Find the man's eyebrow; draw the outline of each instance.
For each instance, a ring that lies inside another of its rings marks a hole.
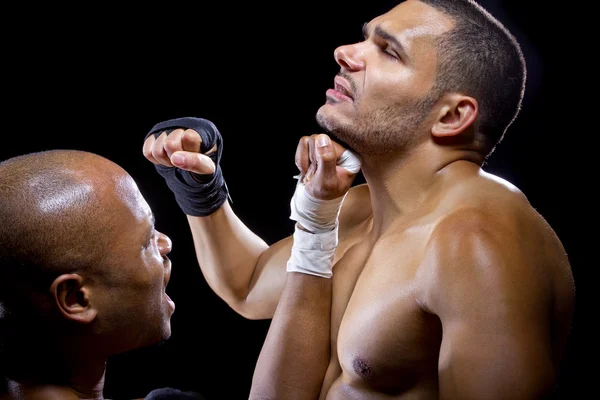
[[[362,27],[362,32],[363,36],[365,39],[368,38],[368,24],[369,23],[365,22]]]
[[[398,51],[400,57],[403,59],[408,61],[409,59],[408,55],[404,47],[398,39],[393,35],[389,32],[384,29],[380,26],[375,26],[373,34],[388,42],[392,44],[394,48]],[[362,28],[362,32],[365,39],[369,38],[369,30],[368,23],[364,23]]]

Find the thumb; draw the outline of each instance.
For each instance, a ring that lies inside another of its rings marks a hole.
[[[207,156],[200,153],[184,151],[176,151],[171,156],[170,160],[173,165],[184,170],[203,175],[206,174],[213,174],[216,169],[214,162]]]
[[[320,134],[316,139],[315,144],[315,151],[317,159],[317,169],[316,174],[324,187],[332,186],[336,186],[337,177],[336,168],[337,153],[333,144],[328,135],[324,134]]]

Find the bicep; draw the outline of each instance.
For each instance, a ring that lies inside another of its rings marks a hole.
[[[544,397],[554,378],[550,355],[539,330],[523,321],[503,320],[488,318],[476,318],[468,317],[443,321],[443,337],[440,351],[438,367],[440,399],[531,399]]]
[[[440,399],[525,399],[540,398],[550,387],[554,378],[548,317],[548,293],[539,276],[535,275],[528,253],[496,224],[477,218],[461,218],[438,232],[431,243],[430,276],[426,305],[440,318],[443,334],[438,364]]]
[[[258,261],[251,280],[248,295],[245,302],[247,311],[247,317],[253,319],[268,319],[272,318],[274,314],[286,281],[286,270],[287,262],[290,257],[293,241],[293,237],[289,236],[275,243],[262,253]]]

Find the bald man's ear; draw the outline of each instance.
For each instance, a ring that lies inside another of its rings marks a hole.
[[[438,119],[432,128],[432,135],[438,138],[446,138],[459,135],[472,125],[478,114],[478,104],[476,100],[471,97],[457,94],[450,94],[445,97],[444,103],[440,110]]]
[[[59,311],[68,319],[82,323],[89,323],[93,321],[97,314],[97,310],[91,306],[89,295],[89,289],[83,286],[83,278],[78,274],[63,274],[56,278],[53,282],[50,289]]]

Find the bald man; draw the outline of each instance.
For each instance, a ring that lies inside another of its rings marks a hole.
[[[53,150],[17,156],[0,163],[0,353],[10,399],[102,399],[106,364],[110,356],[164,341],[171,336],[170,320],[176,306],[165,292],[171,273],[171,264],[167,256],[171,249],[171,239],[154,228],[154,215],[131,176],[123,169],[106,158],[86,152],[71,150]]]

